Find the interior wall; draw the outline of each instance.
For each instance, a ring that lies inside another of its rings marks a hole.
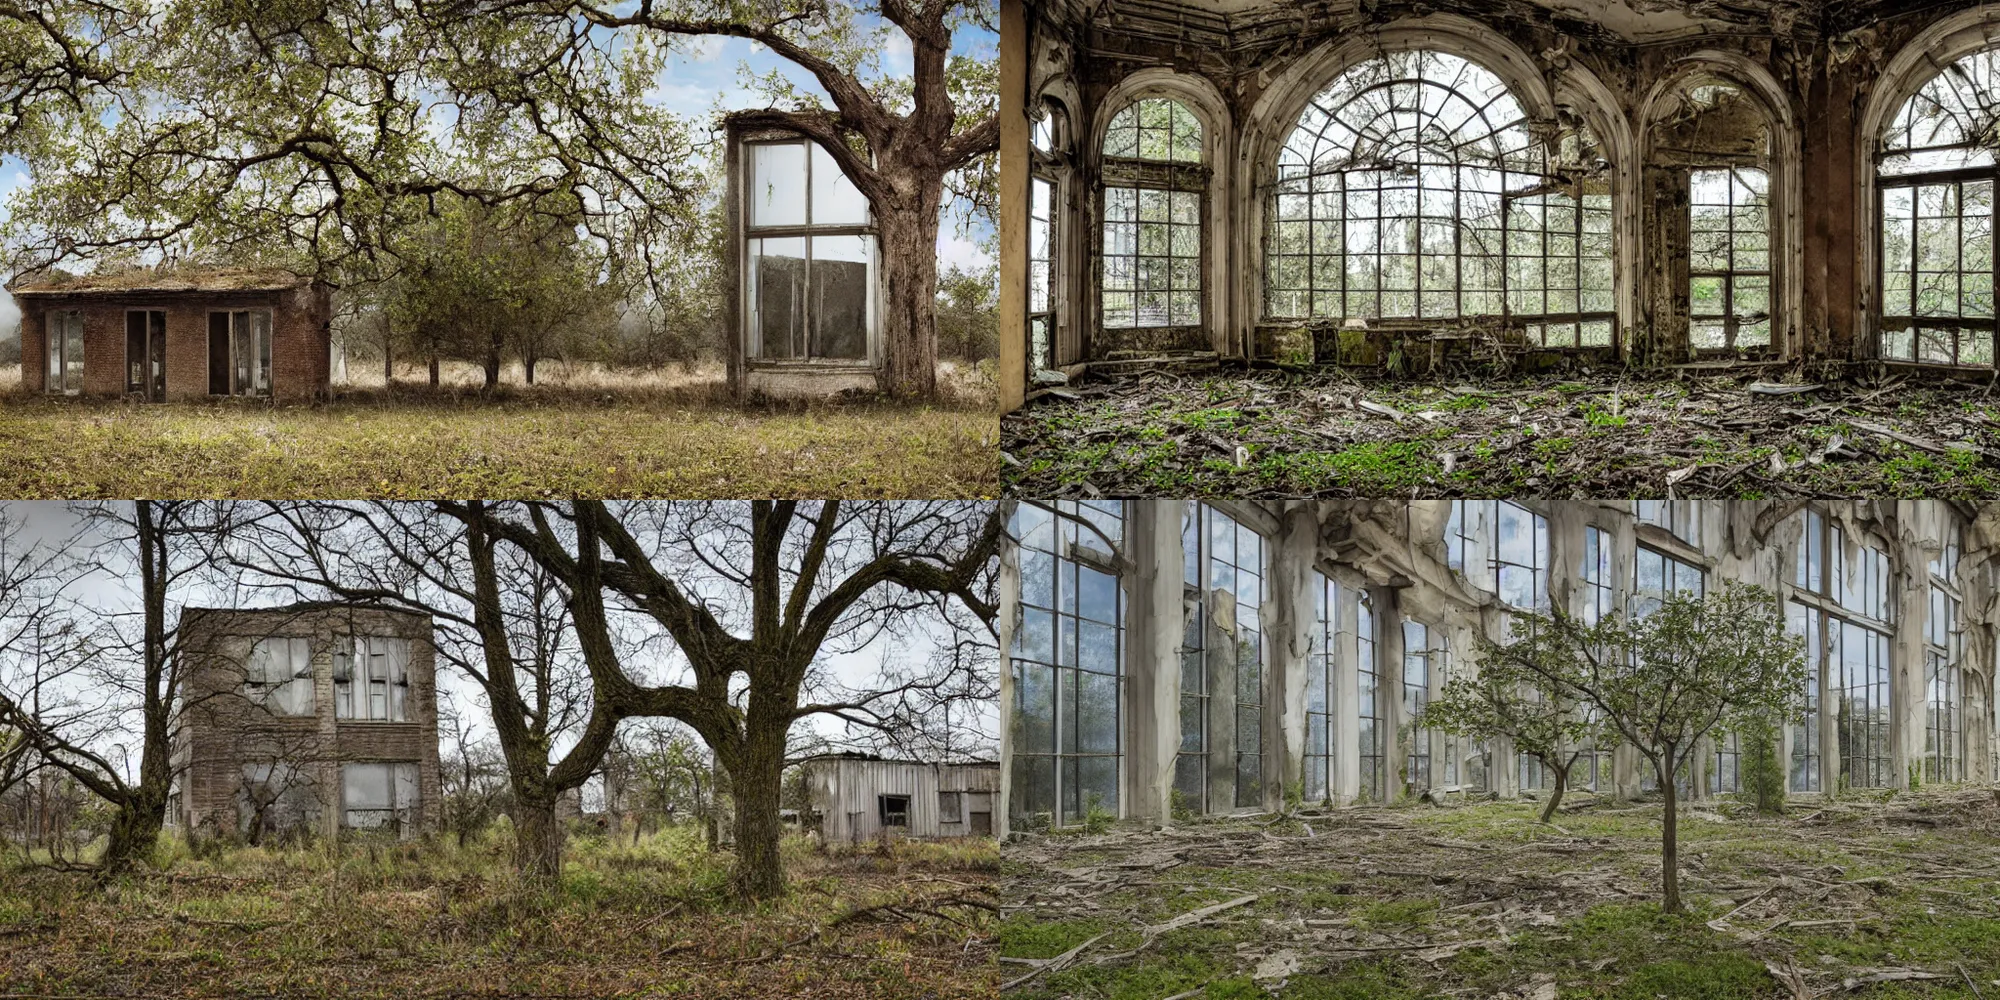
[[[1214,306],[1204,316],[1217,349],[1227,357],[1270,355],[1272,338],[1261,335],[1263,190],[1258,182],[1298,105],[1271,98],[1297,86],[1301,66],[1322,85],[1340,71],[1335,51],[1367,52],[1424,38],[1480,62],[1509,80],[1525,107],[1538,116],[1549,102],[1587,112],[1596,130],[1631,160],[1644,145],[1645,105],[1658,82],[1697,65],[1715,70],[1763,99],[1776,126],[1772,210],[1781,227],[1774,244],[1773,347],[1778,357],[1865,360],[1876,355],[1870,320],[1873,258],[1873,136],[1863,132],[1885,122],[1875,90],[1892,91],[1887,114],[1939,64],[1910,45],[1956,52],[2000,40],[2000,5],[1951,0],[1908,11],[1897,5],[1743,4],[1720,23],[1670,8],[1639,16],[1622,4],[1607,23],[1590,23],[1532,1],[1350,4],[1315,0],[1213,11],[1122,2],[1103,5],[1095,17],[1065,0],[1026,3],[1034,57],[1027,69],[1027,98],[1058,91],[1071,99],[1078,180],[1065,225],[1084,237],[1096,228],[1092,137],[1121,106],[1133,74],[1180,77],[1187,88],[1217,94],[1225,118],[1211,199],[1230,199],[1210,236],[1209,276],[1226,284],[1204,290]],[[1641,163],[1617,163],[1620,189],[1615,200],[1620,337],[1629,355],[1672,362],[1687,358],[1685,319],[1674,311],[1676,296],[1685,302],[1685,265],[1671,262],[1682,250],[1646,220],[1678,209],[1654,181],[1640,183]],[[1078,331],[1064,360],[1094,360],[1095,252],[1068,260],[1066,325]]]

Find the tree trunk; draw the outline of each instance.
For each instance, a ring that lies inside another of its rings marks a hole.
[[[514,859],[517,875],[526,883],[554,884],[560,877],[562,864],[562,831],[555,815],[556,798],[552,796],[523,796],[516,790],[515,824],[516,842]]]
[[[752,739],[730,775],[735,806],[735,849],[737,858],[735,879],[740,893],[751,899],[773,898],[785,892],[785,880],[779,856],[781,826],[779,818],[784,744],[782,737],[776,741]]]
[[[532,352],[524,355],[523,359],[524,369],[524,376],[526,384],[531,385],[535,384],[535,371],[537,358]]]
[[[498,383],[501,364],[501,338],[496,334],[489,340],[489,347],[484,364],[484,387],[491,390]]]
[[[393,387],[394,376],[393,351],[388,336],[385,335],[383,344],[384,354],[384,366],[385,388]]]
[[[1682,909],[1678,888],[1677,867],[1677,791],[1674,778],[1675,760],[1670,747],[1661,758],[1663,766],[1655,765],[1660,775],[1664,798],[1662,857],[1662,874],[1663,884],[1662,911],[1668,913],[1680,913]]]
[[[114,816],[106,849],[99,863],[99,874],[104,875],[121,874],[150,859],[163,824],[164,802],[155,802],[145,795],[121,802]]]
[[[1555,773],[1555,785],[1540,816],[1540,822],[1545,825],[1550,823],[1562,799],[1566,786],[1570,765],[1550,762],[1549,765]]]
[[[440,362],[437,354],[432,354],[429,359],[429,385],[434,389],[438,387],[440,383]]]
[[[885,306],[882,325],[886,389],[895,395],[926,398],[936,396],[937,342],[935,316],[938,257],[936,250],[942,182],[919,180],[913,206],[884,212],[877,208]]]

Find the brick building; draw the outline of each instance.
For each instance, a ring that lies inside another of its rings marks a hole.
[[[242,835],[259,837],[302,827],[328,837],[349,829],[388,829],[405,837],[437,823],[440,784],[435,686],[435,652],[430,621],[421,615],[327,603],[305,603],[270,609],[185,609],[181,621],[183,718],[174,755],[176,779],[170,817],[187,828],[211,832],[233,828]]]
[[[18,279],[7,287],[20,306],[24,391],[100,396],[126,395],[153,401],[232,395],[295,401],[323,398],[328,394],[331,362],[331,289],[327,285],[280,269],[183,266],[157,269],[140,268],[106,275],[76,276],[55,272]]]

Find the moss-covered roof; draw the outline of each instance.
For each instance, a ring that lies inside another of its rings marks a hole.
[[[15,295],[67,295],[99,292],[108,294],[273,291],[288,290],[309,284],[311,279],[281,268],[262,268],[181,264],[133,268],[107,273],[76,275],[57,269],[20,277],[5,286]]]

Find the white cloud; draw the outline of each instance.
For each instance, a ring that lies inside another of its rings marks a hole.
[[[978,242],[966,239],[948,231],[940,232],[938,243],[940,272],[946,271],[954,264],[965,270],[987,267],[994,262]]]
[[[886,43],[881,54],[880,66],[883,73],[894,76],[906,76],[914,72],[912,49],[909,38],[898,30],[891,30],[886,33]]]

